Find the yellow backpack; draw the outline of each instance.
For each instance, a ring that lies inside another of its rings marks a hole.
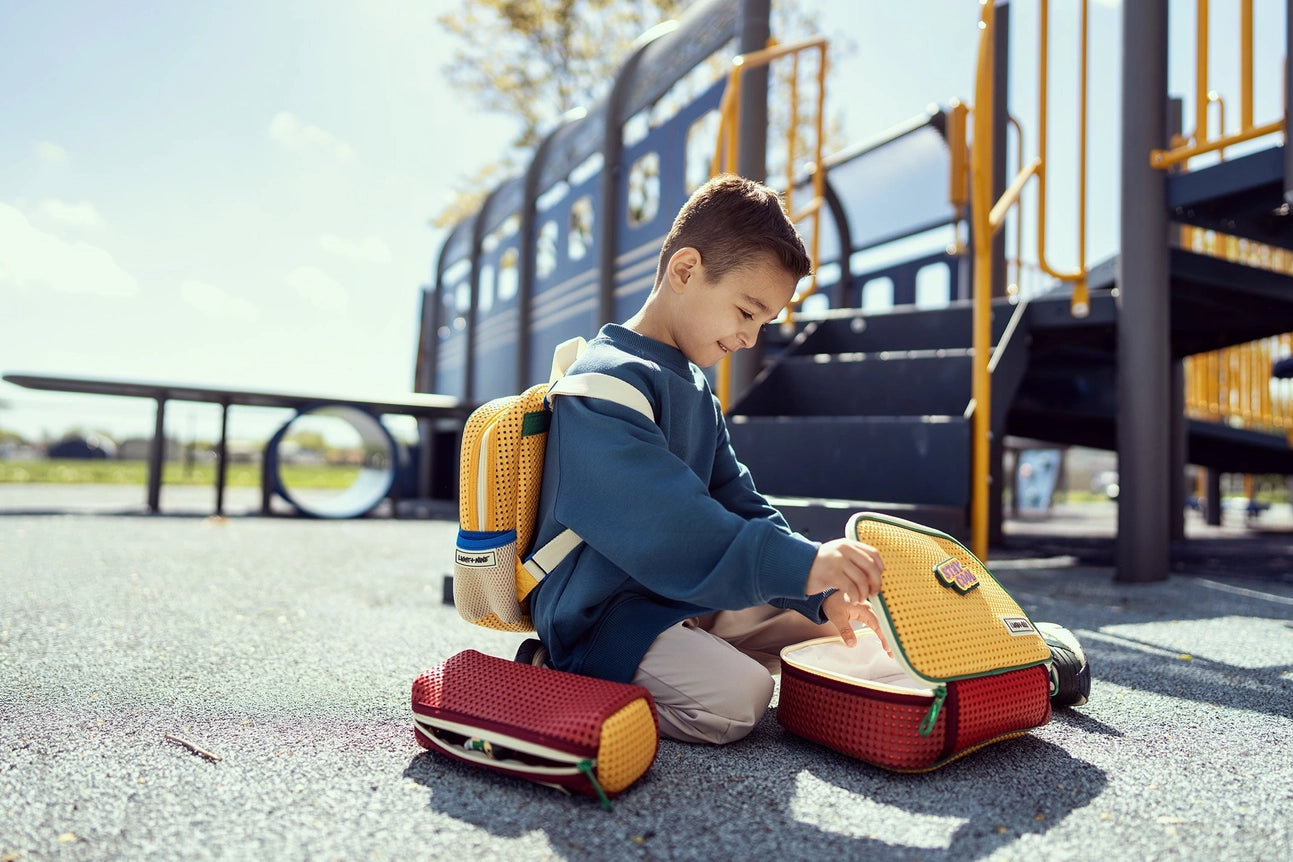
[[[513,632],[533,632],[526,599],[541,580],[583,542],[570,528],[531,553],[553,402],[557,394],[602,398],[632,408],[655,421],[652,405],[643,393],[628,382],[602,373],[564,373],[587,345],[581,337],[562,342],[555,351],[549,381],[529,387],[523,394],[500,397],[476,408],[466,422],[461,445],[459,479],[459,530],[456,543],[453,587],[454,603],[463,619],[483,627]]]

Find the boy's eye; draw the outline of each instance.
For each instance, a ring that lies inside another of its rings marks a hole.
[[[754,320],[754,315],[744,309],[739,309],[741,316],[746,320]]]

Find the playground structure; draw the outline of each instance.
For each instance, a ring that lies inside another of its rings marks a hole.
[[[1239,0],[1242,79],[1238,131],[1208,124],[1219,99],[1208,87],[1208,0],[1195,2],[1198,39],[1194,129],[1180,130],[1180,102],[1167,92],[1167,2],[1160,0],[1123,4],[1123,32],[1137,34],[1135,49],[1123,51],[1120,253],[1091,266],[1085,261],[1085,189],[1079,197],[1077,269],[1059,272],[1046,259],[1046,182],[1072,170],[1085,187],[1086,162],[1047,171],[1047,2],[1040,5],[1037,154],[1011,171],[1005,164],[1013,122],[1004,94],[1010,38],[1009,3],[983,3],[974,105],[952,103],[861,147],[807,160],[821,169],[769,175],[769,153],[802,153],[804,141],[767,139],[769,79],[799,79],[816,116],[789,128],[821,127],[826,43],[770,44],[768,0],[710,0],[644,37],[603,102],[564,122],[542,142],[524,174],[493,189],[480,209],[447,234],[424,296],[414,388],[473,404],[519,390],[543,376],[556,343],[630,316],[651,289],[660,241],[689,191],[717,170],[733,170],[780,186],[816,260],[814,281],[802,286],[783,326],[769,329],[760,350],[714,374],[738,454],[797,529],[817,538],[837,536],[849,512],[865,507],[919,520],[962,538],[980,556],[1001,539],[1003,442],[1007,436],[1116,451],[1119,464],[1117,578],[1124,581],[1166,578],[1173,540],[1183,537],[1186,465],[1205,468],[1214,502],[1221,473],[1293,474],[1293,390],[1269,374],[1293,332],[1293,268],[1284,116],[1257,124],[1252,111],[1255,71],[1263,86],[1278,86],[1271,69],[1253,70],[1251,0]],[[1027,262],[1007,251],[1003,229],[1031,184],[1037,187],[1037,266],[1050,282],[1026,292],[1009,276]],[[866,270],[867,253],[942,227],[968,241]],[[456,445],[453,424],[426,422],[423,447],[430,463],[449,464]],[[1085,157],[1086,3],[1081,28],[1081,153]],[[1223,157],[1241,143],[1246,154]]]

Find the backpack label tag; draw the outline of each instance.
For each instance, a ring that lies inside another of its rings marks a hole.
[[[1008,616],[1000,618],[1010,635],[1017,636],[1035,635],[1039,634],[1027,617]]]
[[[465,550],[457,547],[455,561],[457,565],[473,568],[490,568],[497,565],[497,558],[496,551],[492,549],[484,550]]]

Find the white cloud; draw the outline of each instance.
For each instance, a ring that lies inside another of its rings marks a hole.
[[[249,322],[257,320],[259,313],[255,305],[245,298],[233,295],[218,287],[193,279],[187,279],[180,286],[181,297],[186,302],[208,317],[231,319]]]
[[[329,252],[356,262],[386,264],[392,260],[391,250],[384,240],[376,236],[368,236],[357,240],[347,239],[331,234],[323,234],[318,239],[320,247]]]
[[[54,199],[47,199],[40,202],[38,208],[40,213],[56,223],[73,228],[102,228],[106,223],[93,204],[86,202],[73,203]]]
[[[46,141],[36,141],[33,146],[36,157],[42,162],[50,164],[65,164],[69,159],[69,154],[65,148],[57,144]]]
[[[292,151],[304,151],[319,150],[344,163],[353,159],[353,152],[349,145],[331,133],[317,126],[306,123],[291,112],[284,111],[277,114],[270,123],[268,133],[271,140]]]
[[[344,312],[348,305],[348,297],[346,289],[339,283],[321,270],[312,266],[303,266],[295,269],[287,277],[287,282],[302,299],[320,310],[327,312]]]
[[[135,277],[121,267],[106,250],[80,241],[68,241],[35,228],[18,209],[0,203],[0,284],[11,284],[20,287],[44,287],[63,293],[111,296],[131,296],[139,292],[139,286]]]

